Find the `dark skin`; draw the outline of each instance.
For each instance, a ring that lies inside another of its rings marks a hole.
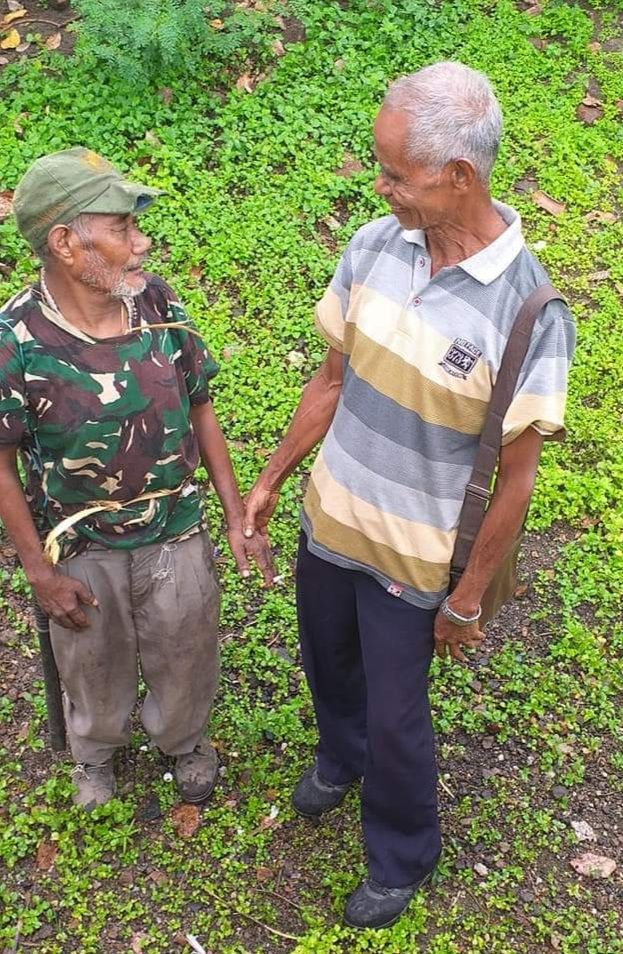
[[[406,146],[407,118],[402,111],[383,108],[378,115],[374,129],[376,152],[381,169],[374,186],[377,193],[385,197],[401,225],[406,229],[424,229],[433,275],[442,268],[457,264],[488,245],[504,231],[506,225],[493,206],[487,189],[468,160],[459,159],[436,171],[408,159]],[[535,480],[543,439],[533,428],[529,428],[502,450],[493,497],[474,545],[465,572],[449,599],[450,606],[459,615],[469,618],[475,614],[489,583],[511,548],[522,525]],[[330,348],[327,358],[304,390],[300,403],[285,437],[247,497],[246,532],[266,528],[276,506],[281,485],[327,432],[335,415],[342,384],[342,355]],[[484,638],[477,623],[464,627],[456,626],[438,612],[434,625],[435,651],[439,657],[466,662],[464,650],[478,647]]]
[[[46,262],[47,286],[66,320],[81,330],[98,338],[117,337],[121,332],[121,301],[110,294],[111,286],[120,281],[139,290],[143,287],[144,279],[140,266],[151,244],[150,240],[140,232],[131,216],[95,215],[89,220],[89,246],[104,264],[95,275],[91,267],[90,285],[82,280],[88,264],[88,254],[79,236],[70,226],[55,226],[48,235],[49,257]],[[15,545],[25,573],[44,612],[62,627],[74,630],[86,629],[90,623],[83,607],[98,607],[97,598],[80,582],[64,575],[47,563],[24,494],[17,468],[17,447],[1,447],[0,452],[0,517]],[[256,561],[267,587],[273,583],[272,558],[265,533],[248,536],[244,533],[244,505],[238,489],[226,443],[215,416],[212,404],[208,403],[191,408],[190,418],[197,437],[201,458],[221,502],[226,520],[229,545],[240,573],[245,578],[250,575],[249,560]]]

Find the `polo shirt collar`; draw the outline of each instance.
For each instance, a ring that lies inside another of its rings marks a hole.
[[[521,220],[519,214],[512,208],[500,202],[493,200],[494,207],[507,224],[507,229],[496,239],[490,244],[465,260],[456,265],[484,285],[490,284],[501,275],[517,256],[525,245],[521,227]],[[417,245],[426,251],[426,236],[424,230],[416,229],[412,230],[402,230],[402,236],[405,241]]]

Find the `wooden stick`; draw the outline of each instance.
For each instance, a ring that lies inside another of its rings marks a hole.
[[[300,937],[283,932],[236,908],[210,889],[204,886],[203,890],[215,900],[219,902],[239,916],[249,920],[269,932],[284,939],[300,942]]]
[[[33,18],[17,19],[5,26],[0,27],[0,33],[9,32],[13,29],[16,29],[26,24],[35,23],[42,23],[56,27],[57,30],[60,30],[70,23],[80,18],[81,14],[77,14],[62,23],[57,23],[57,22],[42,18]]]

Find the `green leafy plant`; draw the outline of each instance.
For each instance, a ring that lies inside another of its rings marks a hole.
[[[219,0],[137,0],[77,0],[75,5],[81,14],[79,29],[82,51],[91,55],[119,78],[132,83],[143,80],[165,80],[168,74],[180,75],[193,71],[205,56],[219,61],[260,41],[266,18],[256,11],[239,9],[232,11]]]

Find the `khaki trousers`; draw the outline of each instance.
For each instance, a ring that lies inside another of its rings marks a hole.
[[[148,689],[141,710],[141,722],[153,742],[168,756],[191,752],[204,732],[218,683],[219,665],[217,636],[220,596],[208,533],[200,532],[180,543],[156,544],[126,551],[95,546],[59,565],[59,571],[84,583],[99,601],[99,607],[82,606],[91,625],[78,633],[61,627],[50,620],[50,632],[54,653],[65,692],[65,717],[72,754],[77,763],[99,764],[111,757],[116,748],[129,742],[130,717],[138,696],[139,666]]]

